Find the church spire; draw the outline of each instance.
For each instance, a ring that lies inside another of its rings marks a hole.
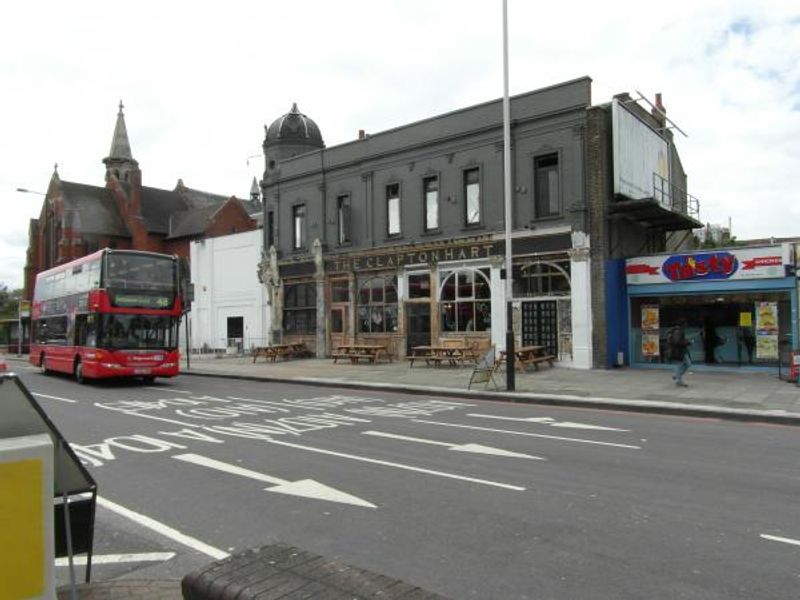
[[[133,159],[129,141],[123,112],[124,106],[121,100],[120,100],[116,123],[113,134],[111,148],[108,157],[104,158],[103,162],[106,166],[106,177],[107,179],[112,175],[121,181],[127,181],[129,172],[134,169],[138,169],[138,162]]]

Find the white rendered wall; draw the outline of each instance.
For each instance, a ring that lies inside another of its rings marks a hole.
[[[190,249],[192,281],[194,285],[194,298],[191,315],[192,348],[199,349],[206,345],[210,348],[222,349],[227,346],[227,317],[243,317],[244,348],[267,345],[269,326],[269,315],[266,290],[257,278],[257,266],[261,258],[262,231],[255,230],[191,243]]]
[[[577,368],[592,369],[592,326],[590,262],[587,253],[573,251],[571,261],[571,303],[573,347],[573,366]]]

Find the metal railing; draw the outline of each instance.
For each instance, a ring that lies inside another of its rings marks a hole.
[[[653,198],[662,206],[672,211],[681,213],[699,220],[699,200],[682,189],[672,184],[666,179],[653,172]]]

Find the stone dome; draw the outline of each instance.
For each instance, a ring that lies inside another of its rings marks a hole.
[[[299,111],[295,102],[290,111],[276,120],[266,129],[265,146],[276,144],[297,144],[306,145],[312,148],[323,148],[324,144],[319,128],[314,121]]]

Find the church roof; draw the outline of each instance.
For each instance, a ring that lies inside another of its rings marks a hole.
[[[61,180],[61,189],[64,200],[64,217],[67,226],[78,229],[84,233],[106,235],[117,237],[130,237],[130,232],[119,213],[111,191],[106,188],[70,182]]]
[[[185,199],[178,192],[142,186],[141,199],[141,213],[147,230],[152,233],[165,234],[170,234],[170,219],[173,215],[187,211],[189,207]],[[129,186],[126,185],[126,192],[130,194]]]
[[[221,205],[212,205],[176,213],[172,217],[171,231],[167,238],[172,239],[203,234],[208,225],[209,221],[221,207]]]

